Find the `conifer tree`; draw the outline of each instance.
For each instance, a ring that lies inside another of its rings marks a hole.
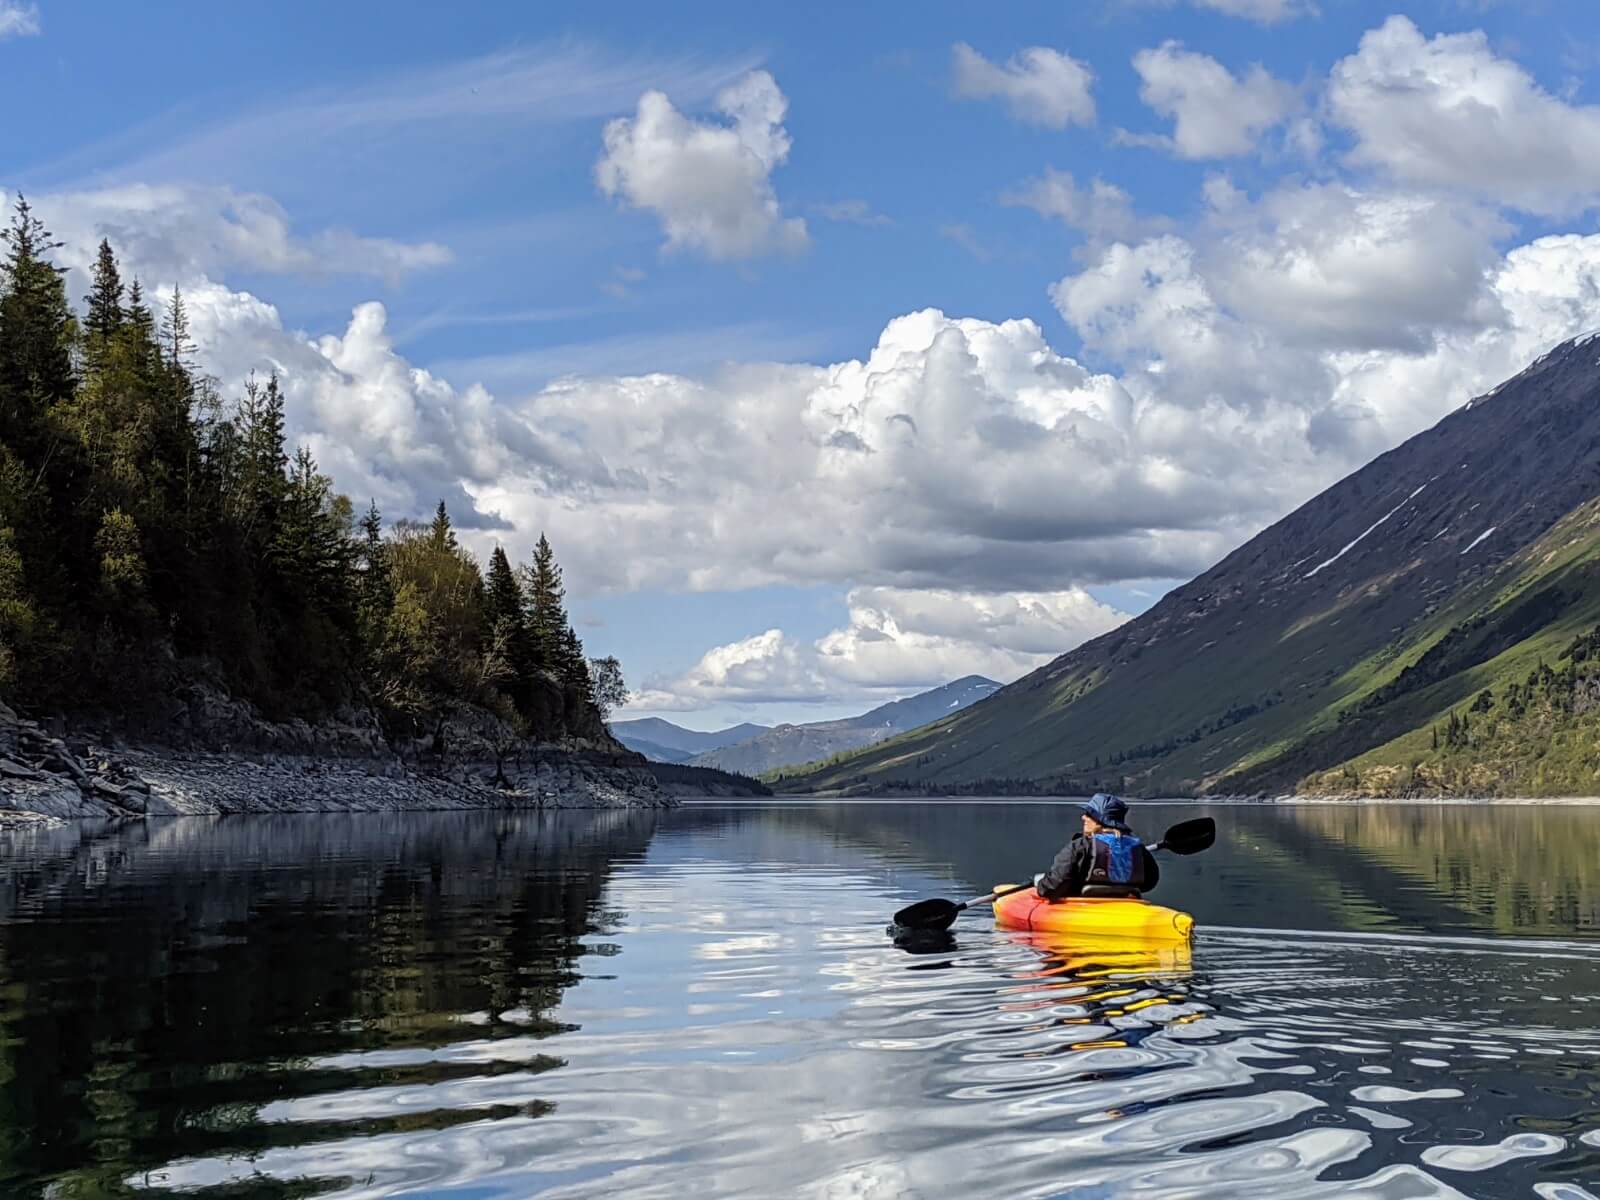
[[[180,287],[174,284],[173,297],[162,323],[161,344],[163,358],[169,368],[180,369],[187,374],[191,368],[194,346],[190,336],[187,312]]]
[[[247,381],[235,420],[238,459],[231,484],[231,510],[245,535],[269,542],[286,486],[285,423],[283,401],[276,374],[272,374],[263,389],[253,377]]]
[[[570,625],[565,625],[561,637],[560,673],[564,686],[574,691],[587,703],[594,703],[594,689],[582,643],[575,631]]]
[[[536,667],[537,655],[528,625],[524,590],[502,547],[496,546],[491,554],[486,597],[486,634],[501,645],[509,668],[509,689],[513,700],[520,710],[526,710],[531,694],[531,677]]]
[[[488,613],[491,623],[503,619],[520,622],[523,616],[522,605],[522,591],[503,548],[497,545],[491,553],[487,583],[488,591]]]
[[[445,501],[440,499],[430,530],[434,543],[438,549],[455,549],[457,542],[446,507]]]
[[[38,470],[51,442],[46,415],[52,405],[70,398],[76,381],[71,357],[75,325],[60,272],[47,257],[59,245],[33,213],[25,199],[18,198],[11,227],[0,233],[7,250],[0,267],[0,426],[10,447]]]
[[[555,562],[553,551],[545,535],[541,533],[531,566],[525,569],[525,602],[528,613],[528,630],[539,667],[560,673],[567,650],[565,638],[568,623],[564,607],[564,589],[560,567]]]
[[[361,576],[361,602],[365,622],[371,627],[381,620],[393,604],[392,574],[386,545],[384,541],[381,514],[374,499],[358,525],[362,535],[358,559]]]
[[[144,303],[142,285],[136,277],[129,287],[125,318],[129,327],[137,332],[140,341],[154,347],[155,343],[153,314],[149,307]]]
[[[348,499],[333,492],[332,480],[320,473],[309,449],[301,446],[297,452],[287,480],[272,547],[272,561],[292,585],[297,595],[336,619],[342,615],[355,554],[349,535],[351,511]]]
[[[96,263],[93,269],[91,288],[88,299],[88,309],[84,324],[92,348],[98,345],[103,350],[120,331],[126,318],[123,306],[123,287],[113,251],[108,241],[103,239],[100,244]]]

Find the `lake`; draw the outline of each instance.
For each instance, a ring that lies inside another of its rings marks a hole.
[[[616,1196],[1242,1198],[1600,1197],[1600,807],[1135,805],[1144,832],[1206,812],[1219,820],[1218,846],[1190,859],[1167,858],[1156,899],[1194,913],[1200,929],[1191,952],[1056,944],[994,929],[985,911],[963,915],[950,940],[905,947],[885,936],[890,913],[916,898],[966,898],[1042,869],[1078,820],[1064,804],[995,801],[935,803],[716,803],[659,811],[192,818],[0,834],[0,1195],[75,1200],[116,1196],[520,1198]]]

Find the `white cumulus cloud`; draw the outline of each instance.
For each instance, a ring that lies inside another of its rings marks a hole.
[[[1482,31],[1426,37],[1408,17],[1394,16],[1362,38],[1357,52],[1339,62],[1331,73],[1326,101],[1330,119],[1353,135],[1352,163],[1376,168],[1405,183],[1456,189],[1528,211],[1551,214],[1585,209],[1600,201],[1600,106],[1570,104],[1545,91],[1521,66],[1494,53]]]
[[[807,645],[776,629],[707,651],[693,667],[675,678],[650,680],[629,704],[636,711],[691,711],[714,705],[859,701],[870,705],[976,673],[1008,683],[1071,648],[1120,624],[1127,617],[1076,588],[1054,593],[996,593],[875,587],[853,589],[847,599],[848,623]]]
[[[1296,88],[1277,79],[1258,63],[1237,77],[1213,57],[1184,49],[1179,43],[1170,40],[1157,48],[1141,50],[1134,56],[1133,65],[1141,80],[1140,97],[1153,111],[1174,121],[1172,135],[1123,135],[1124,140],[1160,146],[1188,159],[1233,157],[1252,153],[1262,133],[1286,121],[1301,105]]]
[[[804,219],[784,216],[771,183],[771,173],[787,159],[792,142],[783,125],[788,102],[769,73],[755,70],[721,91],[715,104],[726,122],[699,122],[679,112],[665,94],[650,90],[640,97],[635,116],[609,121],[603,132],[605,150],[596,167],[596,181],[603,192],[629,206],[652,211],[662,223],[668,250],[692,249],[719,260],[743,259],[775,251],[797,252],[808,244]]]
[[[957,95],[970,98],[1002,98],[1017,120],[1061,130],[1073,124],[1088,126],[1094,124],[1096,112],[1092,91],[1094,75],[1087,65],[1062,52],[1046,47],[1029,47],[1015,54],[1004,64],[993,63],[964,42],[953,47],[954,82]]]
[[[1343,184],[1278,187],[1259,202],[1220,220],[1215,272],[1219,296],[1245,321],[1270,329],[1294,343],[1330,349],[1427,349],[1439,333],[1490,327],[1503,318],[1490,278],[1499,256],[1494,242],[1510,230],[1497,216],[1469,203],[1452,203],[1433,195],[1363,191]]]
[[[1176,234],[1108,247],[1083,270],[1060,280],[1051,294],[1090,352],[1122,364],[1118,380],[1148,419],[1144,429],[1151,445],[1163,444],[1156,431],[1190,444],[1184,458],[1193,463],[1235,443],[1235,470],[1277,451],[1285,468],[1303,475],[1305,497],[1519,370],[1554,343],[1600,323],[1600,237],[1542,238],[1502,254],[1492,243],[1503,230],[1480,210],[1430,197],[1314,185],[1279,189],[1254,204],[1234,197],[1222,215],[1185,237]]]

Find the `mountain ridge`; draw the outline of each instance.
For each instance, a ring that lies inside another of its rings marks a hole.
[[[755,737],[698,755],[690,763],[745,775],[761,776],[787,767],[820,760],[912,730],[950,712],[959,711],[999,691],[1001,684],[980,675],[968,675],[936,688],[878,706],[855,717],[823,722],[779,725]]]
[[[706,732],[691,730],[660,718],[643,718],[610,723],[610,733],[622,744],[654,761],[674,763],[685,763],[698,754],[749,739],[767,731],[770,727],[746,722],[719,730]]]

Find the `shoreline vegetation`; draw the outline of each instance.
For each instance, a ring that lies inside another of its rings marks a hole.
[[[1402,798],[1356,794],[1331,794],[1317,795],[1292,793],[1279,795],[1157,796],[1130,797],[1132,803],[1152,805],[1209,805],[1230,807],[1316,805],[1335,806],[1377,806],[1400,805],[1444,806],[1600,806],[1600,796],[1557,796],[1535,797],[1492,796],[1411,796]],[[1021,803],[1073,805],[1087,799],[1087,794],[1040,793],[972,794],[924,794],[856,792],[850,794],[823,792],[774,792],[769,799],[781,803],[866,803],[919,801],[925,803],[985,803],[995,801]]]
[[[763,785],[719,774],[661,776],[609,735],[604,716],[628,695],[615,658],[589,659],[567,615],[561,570],[543,534],[530,562],[515,566],[497,544],[484,566],[459,540],[444,499],[429,523],[384,521],[374,501],[361,517],[305,447],[290,446],[285,391],[277,375],[251,379],[232,397],[196,368],[182,292],[174,287],[155,304],[137,279],[125,285],[111,245],[101,242],[84,313],[71,307],[52,237],[21,198],[0,238],[0,807],[57,817],[570,805],[665,805],[689,787],[763,794]]]

